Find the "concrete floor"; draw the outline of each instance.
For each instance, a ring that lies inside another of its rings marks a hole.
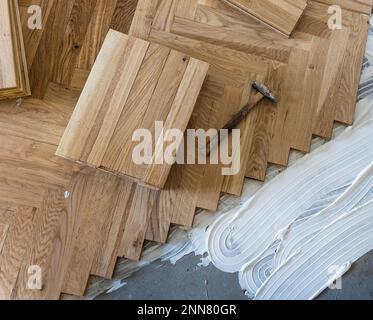
[[[168,263],[156,262],[149,266],[139,271],[126,281],[127,285],[119,290],[111,294],[98,297],[101,300],[172,300],[247,300],[240,288],[238,282],[237,275],[225,273],[220,271],[213,266],[207,268],[196,267],[200,258],[190,255],[179,261],[175,266]],[[318,298],[322,300],[350,299],[369,300],[373,300],[373,251],[358,261],[353,267],[351,271],[343,278],[343,290],[327,290]]]

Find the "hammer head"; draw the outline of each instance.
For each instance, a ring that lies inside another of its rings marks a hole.
[[[257,81],[254,81],[253,84],[253,88],[257,90],[259,92],[266,98],[275,103],[278,103],[278,99],[276,96],[268,87],[261,83]]]

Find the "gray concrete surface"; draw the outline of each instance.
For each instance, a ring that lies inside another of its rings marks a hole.
[[[127,279],[127,285],[114,293],[107,295],[102,295],[97,299],[106,300],[110,299],[119,300],[151,300],[155,299],[164,300],[189,300],[193,299],[200,300],[243,300],[247,299],[240,288],[238,282],[236,274],[230,274],[221,272],[212,265],[206,268],[196,267],[200,258],[190,255],[179,261],[175,266],[168,263],[156,262],[134,274],[131,278]],[[353,267],[351,271],[343,278],[343,290],[327,290],[318,298],[322,300],[350,299],[373,300],[373,251],[358,261]]]

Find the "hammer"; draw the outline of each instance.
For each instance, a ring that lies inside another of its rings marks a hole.
[[[232,118],[221,130],[227,130],[230,132],[243,121],[252,110],[257,106],[258,106],[261,101],[266,98],[276,104],[278,103],[278,99],[274,93],[265,85],[254,80],[252,87],[258,91],[251,102],[245,106],[235,115]],[[213,138],[207,146],[206,151],[206,156],[209,156],[216,147],[220,142],[220,134],[219,134]]]

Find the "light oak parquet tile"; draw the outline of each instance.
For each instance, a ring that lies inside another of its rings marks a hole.
[[[24,257],[22,265],[19,272],[18,279],[12,294],[12,298],[18,300],[55,300],[59,299],[62,286],[66,256],[71,235],[71,222],[72,218],[66,208],[65,197],[65,188],[48,190],[40,209],[36,210],[33,222],[33,228],[31,240]],[[41,282],[41,288],[29,288],[30,283],[36,285],[32,281],[32,276],[38,276],[38,270],[40,270]]]
[[[0,25],[1,34],[0,43],[0,100],[16,98],[22,97],[30,95],[30,91],[29,78],[27,72],[27,67],[20,15],[16,0],[0,0],[0,14],[1,12]]]
[[[264,24],[281,33],[289,37],[303,14],[308,2],[307,0],[282,0],[278,1],[264,0],[222,0],[226,3],[241,11],[254,17]]]
[[[168,144],[164,141],[173,141],[168,134],[170,129],[178,129],[184,133],[209,67],[207,63],[191,58],[184,54],[159,45],[151,43],[111,30],[108,35],[79,100],[56,154],[62,157],[116,174],[129,177],[142,184],[156,188],[163,188],[171,168],[170,163],[158,164]],[[138,143],[133,142],[133,135],[137,129],[148,129],[152,132],[153,142],[150,164],[139,165],[134,162],[133,155]],[[160,120],[165,132],[157,138],[155,126]],[[181,142],[172,142],[178,146]]]
[[[25,255],[31,242],[33,234],[33,225],[36,209],[29,207],[17,206],[12,213],[12,215],[9,219],[7,234],[3,243],[0,258],[0,300],[10,300],[12,297],[13,291],[16,285],[22,263]]]

